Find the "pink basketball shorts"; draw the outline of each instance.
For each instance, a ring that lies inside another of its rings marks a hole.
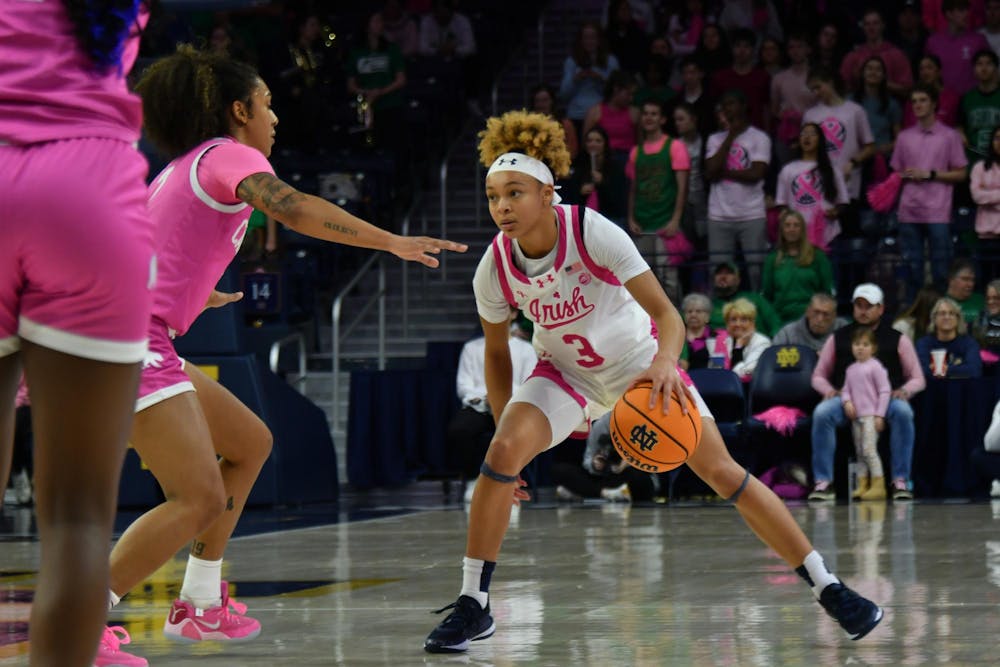
[[[74,356],[111,363],[136,363],[144,358],[150,313],[153,271],[153,227],[146,210],[146,161],[131,145],[115,139],[83,138],[22,146],[0,145],[0,357],[18,351],[21,339]]]
[[[167,325],[154,317],[148,331],[149,349],[143,363],[137,401],[135,407],[135,412],[139,412],[151,406],[184,392],[196,391],[184,367],[185,361],[177,355]]]

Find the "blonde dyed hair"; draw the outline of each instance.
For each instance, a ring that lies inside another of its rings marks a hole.
[[[499,117],[488,118],[486,129],[480,132],[479,154],[481,163],[488,168],[500,156],[509,152],[522,153],[541,161],[552,171],[555,178],[564,178],[569,174],[571,158],[565,142],[565,132],[561,124],[550,116],[524,110],[508,112]]]
[[[733,300],[725,304],[722,310],[723,320],[727,323],[731,316],[746,316],[751,322],[755,324],[757,313],[756,307],[750,300],[741,297]]]

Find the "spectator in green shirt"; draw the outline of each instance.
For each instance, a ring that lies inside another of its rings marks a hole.
[[[347,86],[348,92],[357,98],[359,104],[366,104],[371,112],[371,129],[375,145],[397,152],[406,144],[405,125],[403,121],[404,99],[402,88],[406,85],[405,66],[399,47],[387,40],[384,33],[384,22],[380,11],[368,15],[364,37],[349,53],[347,67],[349,75]]]
[[[715,268],[714,276],[712,302],[712,312],[709,324],[714,329],[720,329],[725,328],[725,320],[723,316],[723,309],[726,304],[738,298],[748,299],[756,307],[756,330],[770,338],[781,326],[781,322],[772,304],[758,292],[740,291],[740,273],[738,268],[733,262],[723,262]]]
[[[960,307],[963,319],[970,325],[975,323],[984,307],[984,298],[982,294],[975,291],[976,275],[976,264],[969,258],[958,258],[953,261],[949,269],[946,296],[954,300]]]
[[[800,212],[787,208],[780,216],[778,246],[765,259],[761,292],[774,306],[782,324],[796,320],[802,316],[813,294],[819,292],[832,293],[833,281],[831,264],[824,252],[809,241],[806,232],[806,223]]]

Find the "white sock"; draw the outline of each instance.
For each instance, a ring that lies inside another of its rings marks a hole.
[[[114,593],[114,592],[109,589],[109,597],[108,608],[109,612],[112,609],[120,602],[121,598]]]
[[[488,592],[481,590],[481,586],[483,570],[486,563],[482,560],[465,557],[463,559],[463,583],[460,595],[465,595],[477,600],[482,608],[486,608],[489,599]]]
[[[808,576],[807,580],[817,600],[821,593],[828,585],[841,582],[840,580],[828,570],[821,555],[815,550],[807,555],[800,569],[804,568]]]
[[[212,561],[200,559],[189,555],[187,566],[180,594],[181,599],[201,609],[206,609],[221,605],[221,573],[222,559]]]

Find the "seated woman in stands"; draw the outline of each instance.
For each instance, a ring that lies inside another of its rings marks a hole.
[[[685,322],[686,332],[685,350],[682,356],[682,363],[686,362],[685,370],[704,368],[708,367],[710,358],[709,345],[715,334],[709,324],[712,307],[711,301],[706,295],[698,293],[690,293],[683,298],[681,311]]]
[[[916,341],[915,348],[926,378],[960,378],[979,377],[982,373],[982,365],[979,346],[973,338],[966,333],[967,326],[961,315],[961,309],[955,301],[948,297],[942,297],[935,304],[931,312],[931,321],[927,335]]]
[[[744,298],[738,298],[726,304],[723,308],[723,316],[725,324],[725,331],[719,333],[709,344],[710,354],[722,356],[724,367],[733,371],[745,382],[749,381],[761,355],[771,342],[769,338],[756,330],[756,308],[753,303]]]

